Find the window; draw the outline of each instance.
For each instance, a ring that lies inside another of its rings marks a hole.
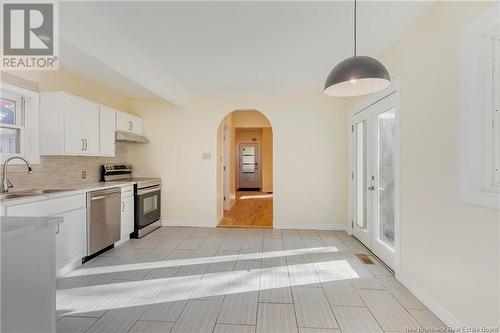
[[[5,155],[23,155],[24,151],[23,138],[24,125],[25,99],[22,95],[13,92],[6,89],[2,88],[0,98],[0,154]]]
[[[24,157],[33,163],[39,163],[39,109],[39,94],[36,92],[8,84],[2,83],[0,94],[0,154],[2,162],[8,157],[17,156]]]
[[[500,22],[498,18],[500,14],[500,4],[496,4],[477,17],[461,30],[460,113],[460,190],[461,200],[465,202],[500,209]]]

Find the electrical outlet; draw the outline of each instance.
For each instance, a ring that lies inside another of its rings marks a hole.
[[[86,179],[87,175],[87,174],[85,170],[83,170],[81,175],[82,179]]]
[[[202,153],[202,159],[205,160],[210,160],[211,158],[211,153]]]

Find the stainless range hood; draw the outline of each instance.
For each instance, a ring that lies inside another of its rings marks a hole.
[[[139,143],[148,143],[149,141],[147,138],[141,135],[126,131],[118,130],[116,130],[115,134],[115,138],[117,141],[121,141]]]

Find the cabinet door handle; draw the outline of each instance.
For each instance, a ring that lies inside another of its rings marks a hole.
[[[127,122],[129,123],[129,130],[133,130],[133,122],[131,121]]]
[[[82,144],[81,150],[84,151],[85,149],[85,139],[82,138],[81,140]]]
[[[84,139],[85,149],[83,150],[87,151],[88,145],[87,139]]]
[[[56,234],[59,234],[60,230],[60,223],[56,223],[57,227]]]
[[[124,212],[125,208],[125,204],[122,200],[122,210],[120,211]]]

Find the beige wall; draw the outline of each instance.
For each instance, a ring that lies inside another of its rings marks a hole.
[[[129,157],[139,175],[162,177],[164,189],[163,196],[163,217],[166,221],[215,225],[221,215],[221,197],[220,176],[217,171],[217,134],[221,119],[234,110],[259,110],[269,119],[273,129],[273,159],[274,225],[309,226],[315,227],[346,223],[347,217],[347,162],[347,120],[346,107],[343,101],[327,97],[320,93],[316,94],[298,94],[255,96],[219,96],[193,98],[191,109],[180,110],[165,102],[157,99],[131,99],[131,109],[142,116],[144,133],[151,141],[146,145],[130,146]],[[202,160],[204,151],[212,154],[212,160]],[[301,128],[299,136],[296,129]]]
[[[257,110],[237,110],[233,112],[234,122],[234,126],[238,128],[254,128],[273,127],[269,121],[266,116]]]
[[[102,104],[124,111],[128,111],[128,98],[108,88],[99,85],[94,82],[81,77],[63,68],[57,71],[10,71],[9,73],[28,80],[39,83],[39,91],[64,91],[93,101]]]
[[[395,45],[384,53],[381,60],[388,68],[393,78],[401,77],[401,113],[400,118],[401,154],[401,270],[403,275],[423,292],[428,295],[458,323],[469,326],[499,326],[498,296],[499,280],[499,233],[500,217],[498,211],[460,202],[459,194],[459,40],[461,28],[494,2],[438,2],[406,32]]]
[[[262,181],[262,191],[271,193],[273,190],[273,177],[272,179],[273,171],[273,137],[272,128],[268,127],[262,129],[262,142],[263,142],[261,154],[262,154],[262,172],[263,176]]]
[[[254,139],[261,144],[262,144],[262,128],[236,128],[236,142],[250,141],[254,141]]]

